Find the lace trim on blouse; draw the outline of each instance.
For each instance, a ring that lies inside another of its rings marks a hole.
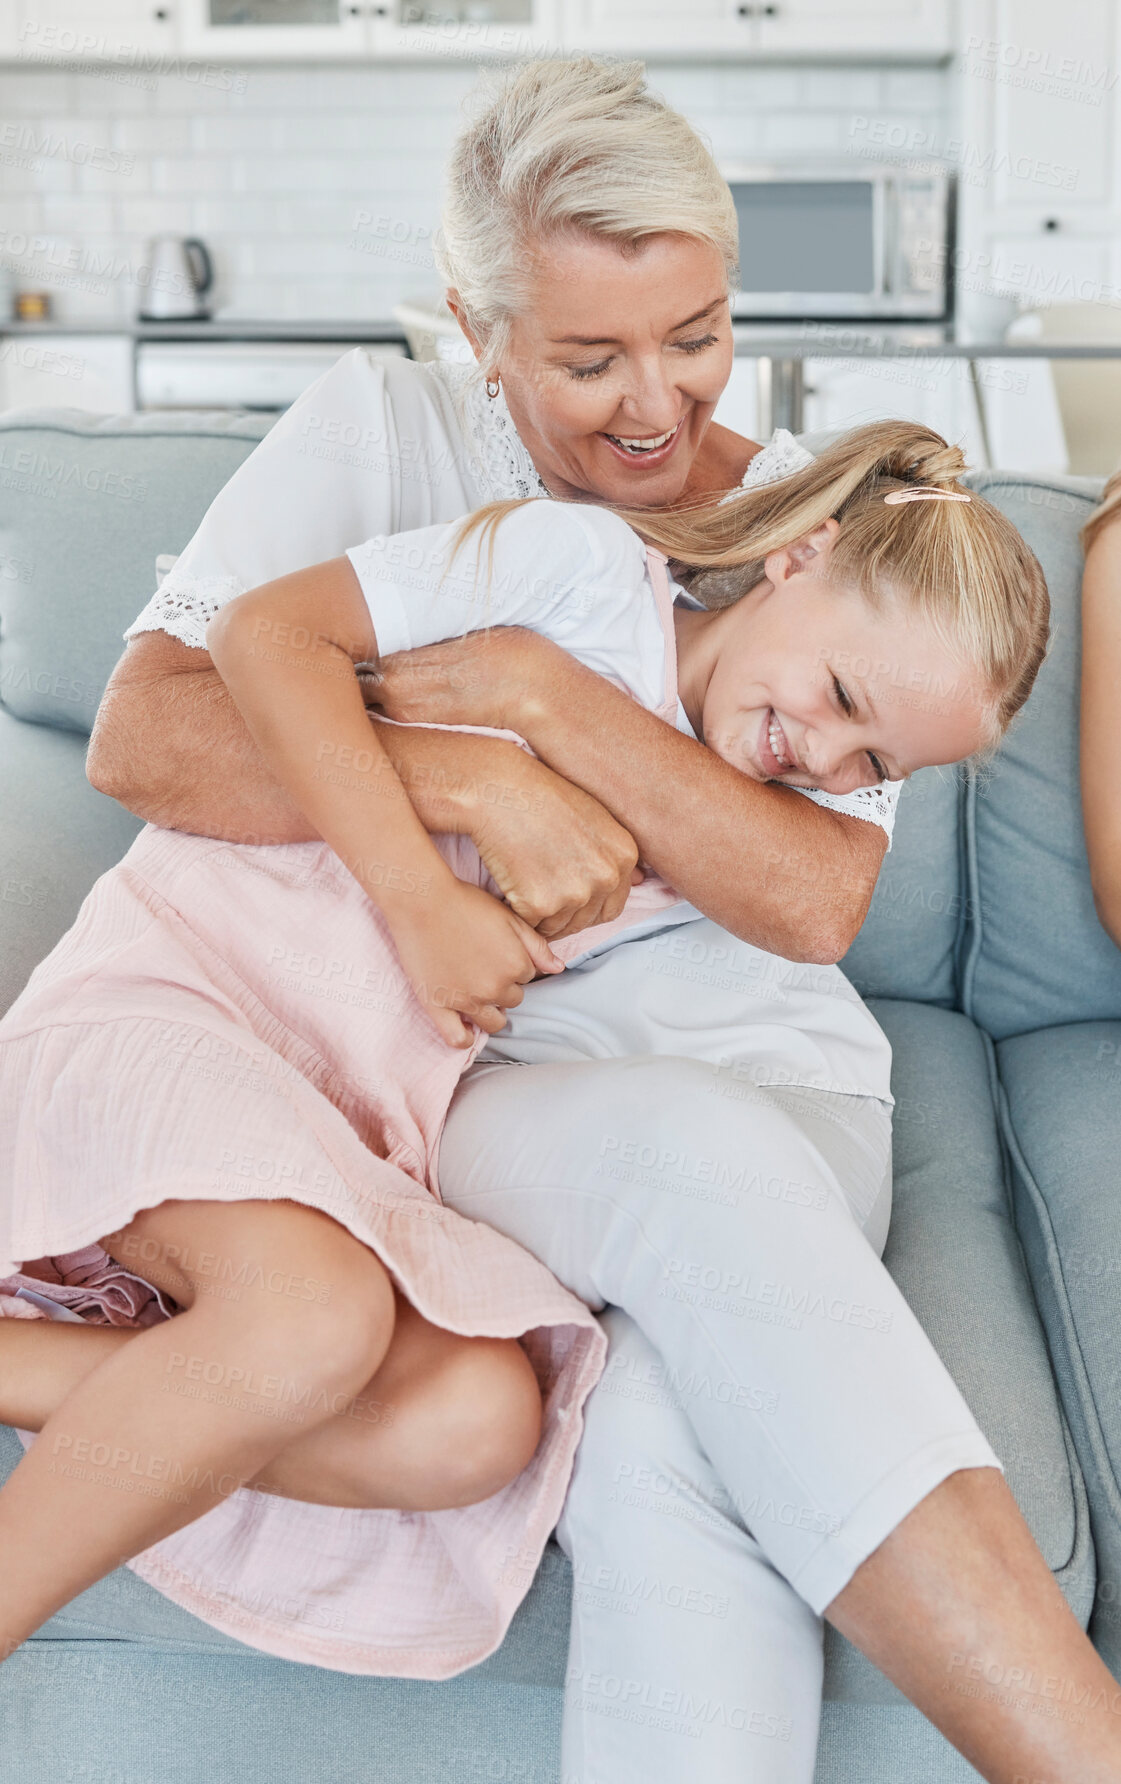
[[[126,639],[144,631],[163,630],[190,647],[206,650],[206,625],[222,606],[246,591],[246,585],[233,576],[185,579],[175,583],[171,570],[124,635]]]
[[[523,498],[548,497],[549,493],[517,431],[506,403],[504,389],[493,400],[487,395],[483,376],[476,363],[434,361],[429,367],[446,386],[460,417],[469,451],[471,471],[485,502]]]
[[[771,439],[750,461],[741,483],[742,489],[777,481],[802,469],[813,462],[813,456],[787,429],[777,429]]]

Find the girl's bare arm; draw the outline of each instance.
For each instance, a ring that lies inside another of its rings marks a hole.
[[[490,1033],[505,1025],[504,1010],[521,999],[520,986],[539,972],[560,969],[545,942],[498,899],[456,877],[422,824],[382,744],[384,725],[370,725],[354,665],[378,654],[371,614],[346,556],[276,579],[233,599],[209,621],[207,648],[272,774],[384,915],[406,974],[444,1039],[461,1046],[470,1038],[460,1015],[469,1015]]]
[[[1121,517],[1102,528],[1087,553],[1082,589],[1082,656],[1080,733],[1083,818],[1095,905],[1100,922],[1116,943],[1121,947],[1121,793],[1117,778],[1117,764],[1121,759],[1121,702],[1117,699],[1121,680]]]

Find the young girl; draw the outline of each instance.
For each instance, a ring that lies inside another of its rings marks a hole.
[[[538,500],[366,544],[239,596],[211,621],[206,642],[268,764],[324,838],[316,845],[237,847],[149,827],[91,893],[76,921],[0,1025],[0,1272],[92,1242],[178,1305],[144,1331],[12,1322],[0,1374],[0,1417],[40,1435],[0,1493],[1,1636],[10,1651],[56,1608],[120,1562],[217,1627],[272,1653],[351,1671],[440,1678],[476,1662],[499,1644],[563,1503],[584,1401],[603,1363],[602,1334],[588,1310],[515,1244],[440,1204],[436,1176],[439,1130],[456,1080],[535,975],[550,974],[636,925],[667,928],[697,915],[654,875],[641,880],[618,916],[550,947],[501,902],[465,839],[428,837],[389,765],[364,705],[356,667],[399,649],[499,624],[538,629],[748,774],[844,793],[991,746],[1027,696],[1046,644],[1047,594],[1039,566],[1008,521],[957,483],[961,455],[925,429],[884,422],[858,431],[785,480],[685,516],[630,514]],[[835,967],[806,1048],[823,1047],[865,1087],[869,1054],[888,1060],[882,1033]],[[693,602],[675,605],[665,552],[698,571]]]

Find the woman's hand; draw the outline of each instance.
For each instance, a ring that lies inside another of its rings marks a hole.
[[[545,700],[562,685],[573,658],[554,642],[521,627],[495,627],[381,658],[376,670],[363,668],[358,675],[367,705],[392,719],[407,723],[480,725],[520,732],[528,699]]]
[[[445,1040],[454,1047],[468,1047],[472,1036],[462,1017],[468,1017],[490,1035],[506,1026],[505,1010],[522,1002],[522,986],[539,974],[554,974],[564,967],[538,933],[491,894],[449,876],[440,896],[418,899],[407,916],[396,915],[391,926],[402,966],[426,1011]]]
[[[416,726],[377,725],[379,735],[427,829],[468,835],[511,908],[548,940],[558,939],[620,915],[632,885],[641,882],[637,845],[628,831],[594,798],[566,780],[510,740],[466,732],[457,734]],[[397,666],[408,665],[408,654],[391,660]],[[457,714],[440,722],[469,723]],[[418,685],[436,686],[436,681],[422,677]],[[396,717],[398,700],[388,700]]]
[[[515,746],[509,746],[518,761],[509,764],[514,773],[501,798],[483,799],[475,808],[468,830],[482,859],[511,908],[545,938],[555,940],[619,916],[633,885],[642,881],[636,842],[600,803]]]

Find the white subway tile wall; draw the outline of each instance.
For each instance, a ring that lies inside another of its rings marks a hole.
[[[49,291],[54,315],[65,322],[128,322],[144,304],[147,240],[157,232],[204,236],[216,265],[212,311],[237,318],[388,321],[395,303],[437,290],[431,255],[444,164],[479,70],[464,64],[318,67],[240,66],[200,79],[197,66],[170,75],[110,67],[72,71],[4,67],[0,78],[0,262],[11,268],[18,288]],[[705,134],[720,159],[859,155],[874,120],[936,142],[947,137],[952,99],[950,69],[683,65],[651,61],[650,81]]]

